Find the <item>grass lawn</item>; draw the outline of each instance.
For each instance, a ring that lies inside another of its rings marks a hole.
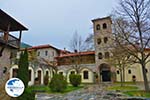
[[[140,91],[128,91],[126,92],[123,93],[130,96],[132,96],[145,97],[150,98],[150,92]]]
[[[106,90],[110,91],[108,90],[118,90],[123,92],[123,94],[125,94],[129,96],[143,97],[145,97],[150,98],[150,92],[146,92],[138,89],[138,87],[134,86],[128,86],[126,85],[122,87],[120,86],[111,86],[106,89]]]
[[[139,88],[135,86],[122,86],[124,87],[118,86],[110,86],[112,87],[108,87],[107,90],[115,90],[126,91],[137,90]]]
[[[29,86],[27,90],[30,92],[38,92],[51,93],[55,93],[53,92],[52,92],[50,88],[47,86],[31,86],[30,88]],[[79,89],[84,87],[82,86],[75,87],[71,86],[67,86],[67,89],[62,92],[61,93],[66,93]],[[54,92],[56,93],[60,93],[61,92]]]
[[[135,85],[137,83],[135,82],[124,82],[121,84],[125,85]],[[120,84],[122,83],[120,82],[116,82],[113,84]]]

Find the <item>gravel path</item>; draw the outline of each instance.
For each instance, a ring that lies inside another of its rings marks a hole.
[[[36,100],[146,100],[150,100],[150,99],[144,99],[144,98],[139,99],[133,98],[135,99],[131,98],[133,99],[129,98],[131,99],[127,98],[129,99],[126,98],[128,97],[120,93],[113,91],[106,91],[105,88],[109,85],[111,84],[104,84],[99,86],[97,85],[93,85],[87,86],[79,90],[78,90],[71,92],[68,93],[63,95],[61,94],[54,94],[38,93],[36,96]]]

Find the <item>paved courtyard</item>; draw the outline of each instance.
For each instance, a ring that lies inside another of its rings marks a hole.
[[[63,95],[61,94],[51,94],[39,93],[36,95],[36,99],[39,100],[149,100],[147,99],[127,99],[127,96],[124,95],[118,92],[113,91],[109,91],[105,90],[106,87],[110,85],[111,84],[105,84],[101,85],[92,85],[86,86],[82,89],[71,92]]]

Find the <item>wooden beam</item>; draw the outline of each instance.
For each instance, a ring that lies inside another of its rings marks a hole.
[[[22,30],[20,30],[19,37],[19,50],[20,48],[22,35]]]

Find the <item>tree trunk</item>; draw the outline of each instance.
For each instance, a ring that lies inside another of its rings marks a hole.
[[[120,77],[121,87],[123,87],[123,74],[121,69],[120,71]]]
[[[144,80],[145,91],[148,91],[146,92],[150,91],[149,84],[147,79],[147,75],[145,74],[147,74],[145,68],[145,64],[142,63],[141,65],[142,65],[143,78]]]
[[[125,82],[125,65],[122,70],[123,72],[123,82]]]

